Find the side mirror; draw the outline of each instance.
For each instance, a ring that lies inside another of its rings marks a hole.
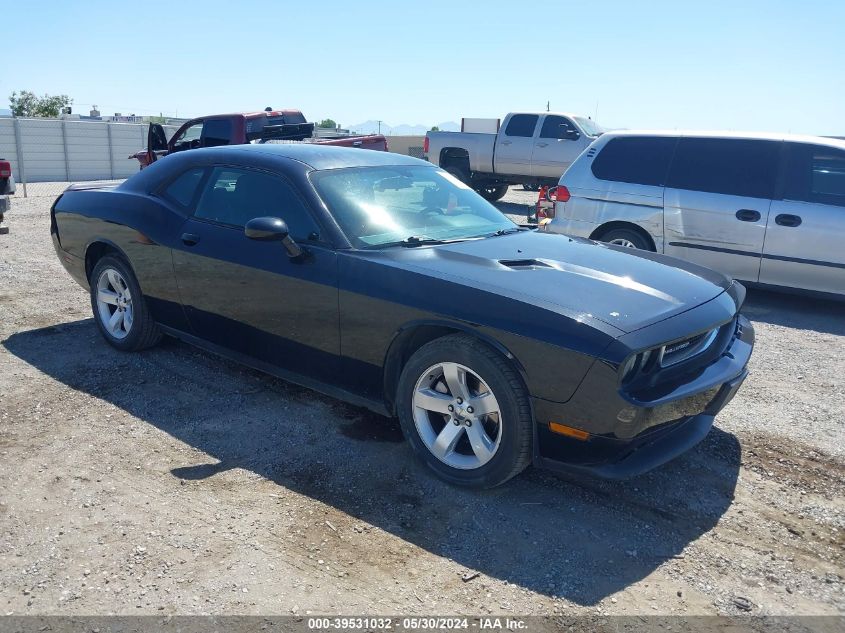
[[[563,138],[566,140],[577,140],[581,137],[580,132],[573,128],[566,125],[564,132]]]
[[[259,217],[248,221],[245,226],[244,231],[246,237],[252,239],[260,241],[280,241],[285,249],[289,258],[298,258],[302,256],[303,252],[302,248],[298,246],[294,240],[289,237],[289,230],[286,223],[283,219],[275,217]]]

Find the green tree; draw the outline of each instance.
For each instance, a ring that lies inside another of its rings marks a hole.
[[[50,95],[46,94],[40,97],[29,91],[21,91],[20,93],[14,92],[9,96],[10,108],[14,116],[19,117],[58,117],[63,108],[70,106],[73,100],[66,95]]]
[[[338,126],[336,122],[333,119],[327,118],[318,123],[318,128],[336,129]]]
[[[436,126],[431,126],[433,127],[429,130],[432,132],[436,132],[440,131],[440,129],[439,127],[435,125]]]

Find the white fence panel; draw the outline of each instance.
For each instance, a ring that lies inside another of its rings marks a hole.
[[[24,164],[23,169],[27,182],[54,181],[64,181],[69,180],[62,131],[62,124],[61,120],[41,119],[19,119],[20,136],[19,140]]]
[[[108,135],[107,122],[94,122],[64,121],[64,129],[69,175],[68,180],[94,180],[106,178],[111,178],[110,149]]]

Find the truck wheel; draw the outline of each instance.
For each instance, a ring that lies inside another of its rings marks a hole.
[[[492,185],[488,186],[477,187],[476,191],[487,200],[492,202],[500,200],[508,191],[508,185]]]
[[[624,228],[617,228],[606,232],[600,236],[600,240],[607,243],[625,247],[649,251],[654,250],[648,240],[636,230]]]
[[[161,338],[161,333],[147,306],[139,285],[129,264],[119,257],[108,255],[98,261],[91,273],[89,281],[92,308],[95,321],[101,333],[109,344],[122,351],[138,351],[155,345]]]
[[[426,344],[414,353],[403,368],[397,391],[397,408],[401,426],[415,453],[441,478],[453,484],[479,488],[488,488],[500,485],[526,468],[531,461],[532,449],[533,421],[527,391],[518,373],[507,359],[486,344],[468,335],[458,334],[437,339]]]

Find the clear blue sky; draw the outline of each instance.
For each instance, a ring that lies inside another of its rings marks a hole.
[[[611,127],[721,128],[845,135],[845,3],[839,0],[652,2],[477,1],[275,2],[271,0],[100,2],[29,2],[4,2],[1,49],[0,98],[20,89],[71,95],[78,112],[97,104],[103,113],[167,114],[185,116],[276,107],[300,108],[311,121],[329,117],[347,125],[369,120],[430,125],[467,116],[498,117],[510,110],[546,108],[595,115],[599,122]]]

